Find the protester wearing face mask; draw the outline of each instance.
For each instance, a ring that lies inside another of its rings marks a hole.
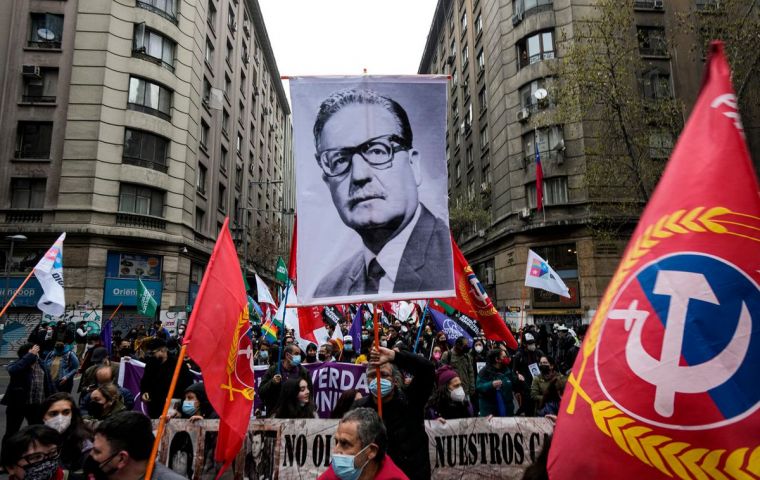
[[[538,365],[541,373],[538,377],[534,378],[530,392],[532,398],[536,405],[539,405],[541,401],[549,389],[552,382],[555,382],[561,396],[564,389],[566,381],[566,377],[557,372],[554,367],[554,360],[547,356],[541,356]]]
[[[282,361],[278,372],[278,365],[274,360],[262,379],[258,392],[265,404],[267,412],[273,412],[277,405],[281,392],[282,384],[289,379],[294,378],[299,378],[307,381],[309,392],[313,390],[310,377],[307,370],[301,365],[302,361],[301,350],[296,344],[291,344],[283,347]]]
[[[475,373],[470,352],[470,341],[465,337],[460,335],[456,340],[452,349],[442,355],[441,362],[444,365],[450,365],[457,373],[460,379],[466,395],[469,399],[475,392]]]
[[[437,345],[433,347],[433,348],[431,356],[431,360],[434,364],[437,369],[441,364],[442,352],[441,348]]]
[[[167,397],[177,361],[176,357],[169,354],[166,342],[162,339],[154,338],[145,344],[145,356],[146,364],[140,387],[143,402],[147,403],[147,408],[150,418],[159,418],[163,411],[164,404]],[[185,389],[193,383],[193,376],[184,362],[181,367],[174,394],[174,398],[181,398]]]
[[[277,405],[274,410],[272,417],[280,419],[309,419],[318,418],[311,396],[311,390],[310,386],[306,380],[299,378],[290,378],[283,383]]]
[[[155,438],[152,432],[152,425],[150,419],[138,412],[124,412],[114,415],[100,423],[95,430],[92,450],[85,471],[92,475],[95,480],[114,480],[143,479]],[[151,480],[187,480],[160,463],[156,462]]]
[[[71,392],[73,385],[73,378],[79,368],[79,361],[74,352],[66,349],[63,342],[56,342],[53,350],[47,356],[44,362],[58,391],[65,392]]]
[[[317,352],[317,346],[313,343],[309,343],[306,348],[306,355],[302,363],[315,363],[318,361]]]
[[[80,397],[80,406],[82,406],[86,411],[91,400],[92,391],[101,386],[109,384],[114,384],[117,388],[127,410],[132,410],[134,406],[134,399],[135,395],[128,389],[118,385],[114,382],[115,378],[111,366],[107,365],[100,365],[96,367],[94,374],[95,378],[95,383],[88,388],[86,394]]]
[[[358,353],[356,353],[351,335],[346,335],[342,338],[344,343],[343,348],[340,352],[338,360],[339,362],[348,363],[353,363]]]
[[[61,436],[61,448],[59,462],[64,469],[73,472],[77,472],[81,470],[92,447],[92,432],[83,420],[79,409],[76,405],[72,396],[64,392],[51,395],[46,399],[42,406],[44,424],[56,430]]]
[[[396,352],[387,348],[380,347],[371,351],[367,372],[370,395],[354,402],[354,408],[366,407],[377,409],[378,396],[382,397],[383,421],[388,433],[388,452],[398,466],[410,479],[429,479],[431,474],[428,453],[428,438],[424,427],[425,413],[425,406],[434,386],[435,368],[431,362],[415,354],[404,351]],[[403,389],[404,379],[399,368],[413,377],[409,384]],[[376,370],[379,366],[381,379],[378,385]]]
[[[317,480],[408,480],[407,476],[393,461],[390,455],[386,453],[388,446],[388,438],[386,428],[375,411],[368,408],[357,408],[346,413],[339,422],[334,436],[335,444],[332,450],[331,465],[323,474],[319,476]]]
[[[90,417],[95,420],[102,420],[110,416],[126,410],[123,400],[117,388],[114,384],[107,384],[98,387],[91,393],[89,402],[87,405],[87,412]]]
[[[193,422],[206,419],[215,419],[219,418],[210,403],[206,394],[203,381],[191,385],[185,390],[182,402],[177,413],[181,419],[188,419]]]
[[[528,332],[523,334],[522,343],[513,360],[513,365],[514,371],[522,375],[525,380],[523,397],[523,402],[518,413],[524,413],[529,416],[535,415],[536,404],[531,393],[531,388],[534,376],[530,366],[534,369],[539,362],[539,359],[546,354],[539,349],[534,335]]]
[[[3,438],[3,442],[20,429],[25,418],[28,424],[40,423],[40,406],[47,397],[56,391],[47,370],[39,356],[40,346],[27,343],[20,346],[17,352],[18,359],[6,367],[10,377],[10,381],[0,404],[6,405],[6,430]]]
[[[254,365],[270,365],[271,361],[270,350],[270,346],[266,341],[262,341],[257,352],[254,357]]]
[[[500,349],[494,349],[489,351],[486,358],[488,364],[479,372],[476,385],[479,395],[479,415],[483,417],[490,416],[509,417],[514,416],[515,411],[513,397],[513,389],[518,381],[509,367],[510,360],[506,352]]]
[[[0,462],[7,472],[9,480],[63,480],[69,475],[59,464],[61,437],[57,431],[45,425],[30,425],[9,437],[3,445]]]
[[[437,387],[427,404],[426,409],[426,419],[438,419],[443,423],[448,419],[467,418],[473,416],[473,411],[460,377],[455,369],[449,365],[445,365],[436,370],[436,377]]]

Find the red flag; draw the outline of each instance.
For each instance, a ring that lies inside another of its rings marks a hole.
[[[250,328],[247,297],[237,254],[228,227],[229,219],[225,219],[201,284],[184,339],[188,354],[201,368],[207,396],[220,418],[219,432],[215,453],[215,461],[224,462],[225,466],[220,470],[219,475],[230,465],[240,451],[249,424],[254,392],[253,374],[246,353],[251,351],[251,341],[246,332]]]
[[[482,328],[486,337],[491,340],[502,341],[506,342],[507,346],[513,350],[518,348],[516,340],[495,308],[488,295],[452,237],[452,247],[454,258],[454,267],[456,291],[457,297],[444,299],[450,306],[464,314],[478,321]],[[432,302],[429,307],[435,307]]]
[[[543,211],[543,172],[540,155],[539,148],[538,140],[538,136],[537,131],[534,137],[535,154],[536,168],[536,193],[537,211]]]
[[[745,142],[722,43],[713,42],[702,90],[659,184],[643,214],[592,321],[566,387],[548,461],[551,480],[586,478],[760,478],[760,384],[757,380],[757,367],[760,363],[760,202],[756,180]]]

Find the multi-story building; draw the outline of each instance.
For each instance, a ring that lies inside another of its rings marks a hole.
[[[555,108],[551,83],[579,21],[594,14],[594,3],[571,0],[439,0],[419,69],[420,74],[450,74],[447,150],[450,207],[453,217],[467,210],[483,210],[485,218],[457,232],[457,241],[498,309],[515,325],[522,321],[581,323],[589,322],[628,242],[625,235],[603,240],[589,229],[591,201],[586,182],[586,141],[595,134],[589,124],[579,121],[569,124],[557,123],[558,116],[537,114]],[[634,25],[630,25],[634,46],[638,35],[638,50],[656,75],[642,79],[642,95],[673,95],[683,102],[686,116],[698,93],[702,63],[683,41],[674,47],[678,55],[671,55],[664,48],[665,26],[675,24],[675,16],[694,7],[693,2],[648,0],[632,2]],[[529,248],[547,260],[569,286],[572,298],[568,299],[536,289],[527,292],[523,285]],[[543,212],[536,209],[536,149],[540,155],[543,168]],[[666,160],[671,142],[665,142],[655,150]],[[631,233],[635,219],[622,231]]]
[[[274,264],[269,259],[289,240],[286,195],[286,161],[291,158],[289,109],[257,0],[71,0],[63,2],[40,0],[11,0],[0,4],[0,62],[2,66],[0,112],[0,234],[26,236],[14,239],[14,255],[9,259],[9,241],[0,249],[7,276],[0,282],[5,300],[60,232],[68,232],[64,248],[65,286],[69,318],[108,316],[119,307],[114,328],[124,331],[136,322],[149,321],[135,313],[135,291],[138,275],[159,302],[161,318],[172,320],[192,304],[218,232],[227,215],[247,274],[272,278]],[[41,316],[35,307],[42,290],[32,277],[10,310],[1,354],[5,356]]]

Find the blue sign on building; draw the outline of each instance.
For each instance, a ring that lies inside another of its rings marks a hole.
[[[191,283],[189,286],[188,301],[188,305],[193,306],[199,292],[200,285],[199,284]]]
[[[36,277],[33,275],[21,290],[19,294],[15,298],[12,306],[19,307],[36,307],[39,300],[42,295],[43,291]],[[0,299],[4,305],[5,301],[9,300],[16,291],[23,281],[25,277],[0,277]],[[8,286],[8,292],[6,292],[6,279]]]
[[[106,278],[104,291],[103,302],[103,306],[113,306],[121,304],[124,306],[135,306],[137,293],[137,279]],[[162,287],[162,281],[147,280],[143,279],[143,283],[156,301],[160,305],[161,301]]]

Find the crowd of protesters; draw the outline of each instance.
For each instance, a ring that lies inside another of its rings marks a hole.
[[[488,340],[481,335],[449,337],[429,317],[419,326],[419,314],[407,320],[384,314],[379,332],[379,346],[375,349],[371,315],[365,311],[359,343],[349,333],[354,313],[347,314],[345,320],[328,326],[331,340],[321,345],[310,344],[303,350],[289,330],[276,342],[267,342],[259,321],[252,322],[253,365],[268,367],[257,392],[264,404],[255,416],[288,419],[317,418],[312,381],[304,365],[323,361],[367,365],[369,396],[358,390],[345,390],[335,405],[330,417],[350,422],[376,422],[366,427],[382,437],[380,445],[369,437],[355,440],[373,446],[374,456],[365,463],[375,469],[399,469],[409,478],[430,478],[425,420],[441,421],[470,417],[557,416],[568,372],[578,351],[583,332],[560,324],[525,327],[513,333],[520,343],[516,352],[502,342]],[[84,478],[117,478],[116,472],[142,468],[147,457],[143,446],[132,446],[132,440],[108,433],[117,428],[138,432],[134,438],[147,437],[144,420],[159,418],[168,392],[185,326],[171,332],[158,321],[149,326],[139,325],[125,333],[114,331],[109,345],[104,345],[101,336],[88,331],[83,323],[73,327],[64,323],[37,326],[18,351],[18,359],[7,366],[11,381],[1,403],[6,405],[7,427],[3,437],[2,466],[13,478],[32,480],[58,479],[60,472]],[[203,387],[190,370],[198,368],[189,359],[181,366],[170,416],[193,421],[218,418]],[[146,362],[139,392],[132,392],[117,384],[120,360],[125,357]],[[381,423],[365,411],[377,409],[378,397],[382,398],[383,414]],[[323,478],[343,478],[339,465],[333,464]],[[162,467],[153,478],[179,478],[176,474]],[[334,452],[339,463],[348,445],[336,445]],[[143,402],[147,415],[132,411],[138,398]],[[115,455],[107,459],[102,453],[107,448]],[[358,416],[350,413],[357,409],[366,412]],[[98,438],[106,442],[98,449]],[[29,426],[21,428],[25,419]]]

